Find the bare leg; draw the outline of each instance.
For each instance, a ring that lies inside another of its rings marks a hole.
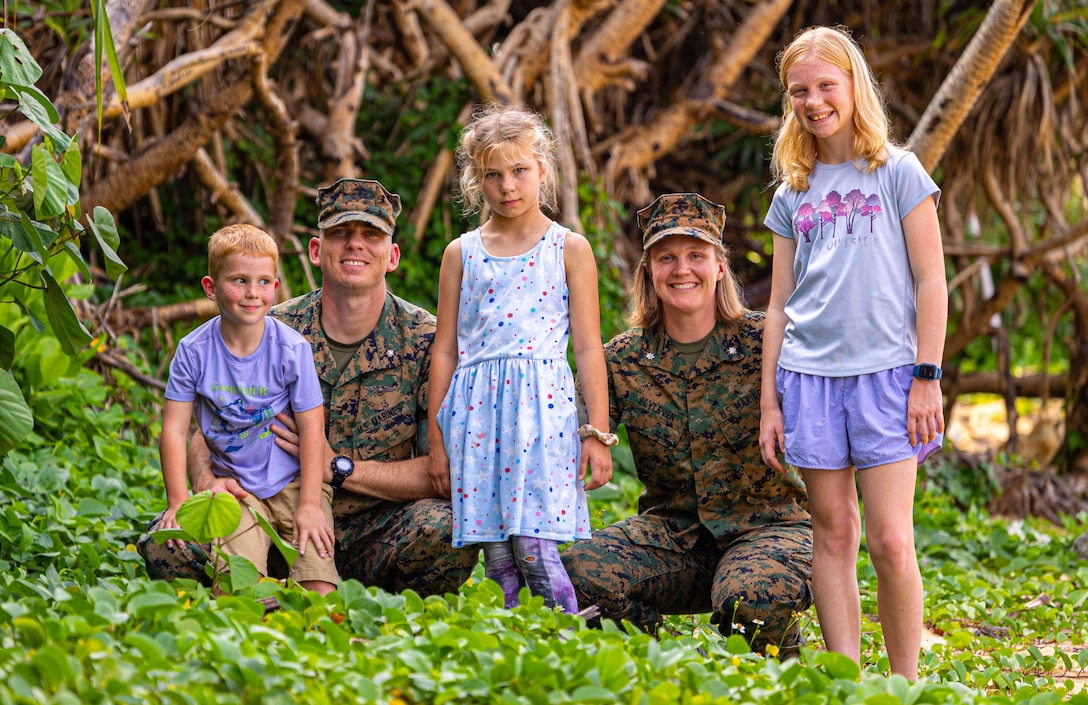
[[[813,529],[812,593],[827,650],[841,653],[860,663],[860,602],[857,578],[857,561],[860,544],[860,514],[853,467],[836,470],[801,470],[807,488]]]
[[[877,575],[878,610],[892,673],[900,674],[911,681],[917,681],[924,598],[913,533],[913,510],[918,460],[910,458],[906,460],[859,471],[863,505],[864,504],[867,547]]]
[[[326,581],[318,580],[309,580],[298,583],[305,589],[315,591],[324,596],[329,594],[335,591],[336,587],[335,585]]]

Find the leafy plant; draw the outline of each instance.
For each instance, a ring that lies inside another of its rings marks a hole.
[[[74,356],[90,342],[92,336],[77,316],[61,282],[70,274],[69,265],[78,270],[86,281],[92,277],[79,247],[86,228],[80,221],[79,188],[83,168],[77,142],[55,126],[59,116],[52,102],[34,85],[43,72],[17,34],[4,27],[0,31],[0,100],[17,101],[19,113],[39,127],[44,138],[29,149],[29,166],[9,154],[0,154],[0,304],[19,308],[39,335],[48,329],[64,354]],[[29,409],[10,370],[15,356],[16,331],[0,324],[0,415],[5,421],[0,437],[0,454],[10,451],[29,434],[34,424]],[[86,225],[103,255],[108,277],[116,278],[127,269],[116,253],[119,239],[111,213],[96,207]]]
[[[211,581],[213,591],[236,593],[242,592],[254,586],[260,577],[252,562],[241,556],[228,554],[222,549],[234,539],[228,538],[238,530],[242,516],[241,505],[235,497],[228,493],[214,493],[205,491],[189,496],[177,511],[177,521],[182,529],[159,529],[152,534],[155,541],[160,544],[171,540],[184,541],[201,545],[211,545],[213,554],[205,564],[205,571]],[[285,559],[289,567],[293,565],[298,556],[298,550],[284,542],[276,530],[263,515],[249,508],[259,527],[266,533]]]

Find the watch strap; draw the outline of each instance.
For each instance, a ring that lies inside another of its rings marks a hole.
[[[942,378],[942,369],[934,364],[924,363],[915,365],[912,371],[913,377],[927,381],[936,381]]]

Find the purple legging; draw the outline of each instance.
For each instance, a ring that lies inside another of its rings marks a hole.
[[[578,613],[578,607],[572,583],[561,562],[556,541],[520,536],[512,536],[505,541],[483,544],[486,577],[498,583],[503,589],[506,608],[518,607],[518,593],[521,586],[527,585],[532,594],[543,597],[547,606],[552,608],[558,606],[568,613]]]

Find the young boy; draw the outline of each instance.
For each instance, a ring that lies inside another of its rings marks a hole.
[[[250,495],[243,499],[242,521],[237,531],[224,543],[223,552],[248,558],[262,575],[267,575],[267,557],[271,542],[246,507],[252,507],[270,520],[284,538],[300,548],[290,576],[305,588],[327,595],[339,581],[332,555],[334,546],[331,486],[322,483],[325,446],[323,398],[309,343],[298,332],[268,316],[279,281],[276,277],[277,245],[267,233],[250,225],[230,225],[215,232],[209,242],[209,275],[201,279],[205,294],[218,304],[220,314],[182,339],[170,367],[159,452],[169,505],[159,528],[178,528],[175,514],[188,495],[186,476],[186,441],[193,412],[210,448],[213,467],[217,475],[234,477]],[[301,437],[299,460],[276,446],[270,426],[277,413],[292,411]],[[311,540],[317,552],[306,552]]]

